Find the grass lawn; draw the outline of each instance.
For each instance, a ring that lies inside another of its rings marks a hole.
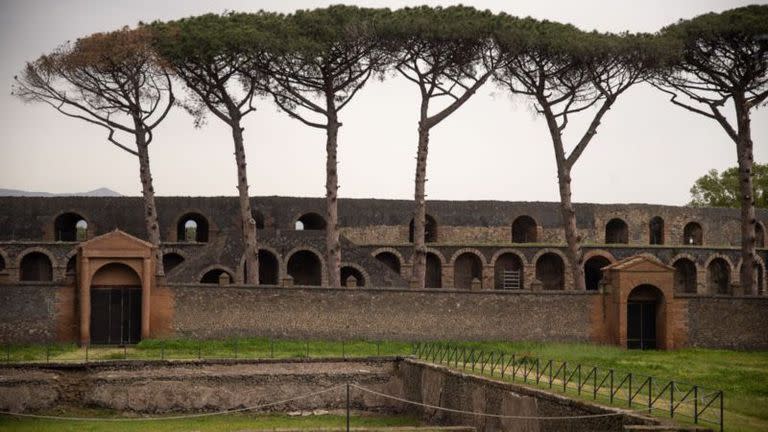
[[[317,428],[341,428],[346,426],[346,419],[344,415],[299,416],[295,417],[284,415],[265,415],[231,414],[233,415],[216,416],[179,420],[141,421],[130,420],[124,421],[70,421],[48,420],[0,416],[0,431],[37,432],[108,432],[116,431],[135,432],[151,431],[155,432],[188,431],[193,432],[236,431],[284,428],[313,430]],[[354,415],[350,419],[350,427],[392,427],[419,426],[420,422],[416,418],[397,416]],[[63,412],[47,413],[52,415],[61,416],[116,418],[115,414],[109,411],[91,410],[80,410]]]
[[[602,369],[613,369],[644,375],[651,375],[655,378],[685,382],[725,392],[725,421],[727,430],[759,431],[768,429],[768,351],[753,352],[701,349],[685,349],[673,351],[645,351],[627,350],[617,347],[566,343],[503,342],[450,342],[471,349],[538,357],[544,361],[549,359],[580,363],[585,366],[598,366]],[[295,341],[260,339],[241,339],[220,341],[203,341],[175,340],[169,341],[147,340],[126,349],[114,347],[93,348],[88,351],[89,360],[127,359],[268,358],[356,357],[382,355],[411,355],[412,344],[403,342],[361,342]],[[84,361],[85,349],[72,345],[58,345],[54,347],[36,346],[16,346],[9,349],[0,348],[0,361],[46,361],[46,355],[53,361]]]
[[[686,349],[671,351],[650,351],[628,350],[613,346],[603,346],[587,344],[519,342],[463,342],[455,344],[471,349],[512,353],[537,357],[545,361],[549,359],[580,363],[585,366],[598,366],[602,369],[614,369],[644,375],[649,375],[660,379],[680,381],[699,385],[714,390],[723,390],[725,395],[725,429],[729,431],[768,431],[768,351],[750,352],[704,349]]]

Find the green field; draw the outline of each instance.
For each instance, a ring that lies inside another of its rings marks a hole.
[[[115,431],[138,432],[147,431],[160,432],[185,431],[206,432],[285,429],[343,428],[347,423],[344,415],[328,415],[297,417],[282,415],[256,415],[234,414],[228,415],[176,420],[142,421],[131,420],[117,421],[69,421],[45,420],[0,416],[0,431],[39,432],[107,432]],[[416,418],[407,417],[355,415],[350,418],[350,426],[367,428],[419,426],[420,422]],[[50,413],[48,415],[107,418],[117,418],[115,414],[107,411],[81,410]]]
[[[544,361],[549,359],[580,363],[586,366],[598,366],[605,370],[610,368],[642,375],[651,375],[658,379],[681,381],[725,392],[725,421],[727,430],[761,431],[768,430],[768,351],[752,352],[700,349],[687,349],[672,351],[630,351],[616,347],[584,344],[516,342],[451,342],[451,344],[486,352],[493,351],[538,357]],[[89,360],[128,359],[173,359],[256,358],[355,357],[383,355],[411,355],[412,344],[401,342],[361,342],[294,341],[259,339],[241,339],[222,341],[196,341],[182,340],[166,341],[148,340],[130,348],[102,348],[88,350]],[[23,361],[46,361],[46,353],[51,361],[84,361],[85,349],[70,345],[58,345],[53,349],[42,346],[16,346],[0,351],[0,360]]]

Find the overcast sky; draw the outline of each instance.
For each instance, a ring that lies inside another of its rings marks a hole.
[[[271,10],[284,12],[326,6],[340,1],[131,0],[127,1],[0,0],[0,82],[5,89],[0,96],[0,188],[55,192],[81,192],[105,186],[126,195],[140,195],[137,158],[107,143],[104,130],[75,119],[65,118],[47,106],[25,104],[9,94],[13,77],[25,64],[63,42],[99,31],[107,31],[142,21],[165,20],[210,12]],[[714,167],[719,170],[736,165],[735,145],[715,122],[673,106],[664,95],[645,85],[637,85],[618,100],[574,170],[573,199],[580,202],[685,204],[693,181]],[[510,96],[494,85],[486,85],[476,96],[432,131],[428,164],[427,199],[538,201],[559,200],[553,151],[545,122],[534,114],[529,100]],[[383,82],[370,82],[342,112],[339,145],[340,196],[412,199],[415,165],[418,100],[416,85],[393,76]],[[324,131],[309,128],[279,111],[266,99],[245,121],[246,152],[251,195],[324,196]],[[210,118],[206,126],[195,130],[191,117],[177,109],[158,129],[150,149],[155,189],[158,195],[236,195],[235,166],[230,132],[218,119]],[[585,30],[652,32],[676,20],[753,3],[733,0],[655,0],[633,1],[601,0],[463,0],[463,4],[512,14],[571,23]],[[752,115],[755,160],[764,164],[768,158],[768,112],[764,107]],[[354,1],[359,6],[450,5],[455,1]],[[567,138],[571,144],[583,133],[585,122],[571,121]]]

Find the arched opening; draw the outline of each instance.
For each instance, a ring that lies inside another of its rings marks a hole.
[[[165,273],[169,273],[175,268],[184,262],[185,260],[183,256],[177,253],[170,252],[163,255],[162,259],[164,271]]]
[[[702,228],[700,224],[696,222],[690,222],[684,226],[683,240],[684,245],[703,245],[703,232]]]
[[[635,287],[629,294],[627,302],[627,349],[655,349],[663,345],[662,343],[664,332],[664,312],[663,308],[664,300],[663,293],[655,286],[646,284]]]
[[[586,290],[594,291],[599,289],[599,284],[603,277],[602,268],[610,265],[610,260],[604,256],[596,255],[587,260],[584,265],[585,281]]]
[[[520,216],[515,219],[512,225],[512,243],[533,243],[537,242],[537,226],[534,219],[526,215]]]
[[[306,213],[300,217],[297,221],[295,225],[295,230],[326,230],[326,222],[324,218],[320,215],[316,213]]]
[[[20,281],[53,281],[53,267],[50,259],[46,254],[39,252],[31,252],[23,257],[20,264]]]
[[[707,269],[709,294],[732,294],[730,286],[731,276],[730,264],[722,258],[716,258],[709,262]]]
[[[437,224],[434,218],[428,214],[425,217],[425,233],[424,237],[426,242],[428,243],[437,241]],[[409,242],[413,243],[414,239],[414,222],[412,218],[409,227]]]
[[[469,290],[472,286],[473,279],[479,279],[482,283],[482,260],[476,254],[469,252],[465,252],[457,257],[454,263],[454,287],[457,289]]]
[[[322,267],[320,259],[314,252],[303,250],[292,254],[287,265],[287,272],[293,279],[294,285],[307,286],[320,286],[322,283]]]
[[[203,216],[197,213],[187,213],[179,219],[177,226],[177,241],[182,242],[193,242],[204,243],[209,241],[209,225],[207,219]]]
[[[221,269],[211,269],[202,276],[200,283],[205,284],[219,284],[220,277],[224,274],[228,275],[231,282],[234,276],[225,270]]]
[[[66,274],[67,276],[71,276],[76,274],[76,260],[77,256],[75,255],[68,259],[66,266]]]
[[[628,226],[622,219],[618,218],[614,218],[609,221],[606,225],[605,232],[605,244],[628,244]]]
[[[252,216],[255,222],[256,228],[259,229],[264,229],[265,227],[265,220],[264,216],[262,212],[257,210],[252,211]]]
[[[654,245],[664,245],[664,221],[661,217],[657,216],[651,219],[649,223],[649,244]]]
[[[270,250],[260,249],[258,253],[259,265],[259,285],[279,285],[279,265],[277,257]],[[248,281],[248,271],[247,262],[243,265],[244,281]]]
[[[497,258],[494,265],[494,288],[498,290],[522,289],[524,285],[523,263],[519,256],[513,253],[504,253]]]
[[[695,263],[689,259],[685,258],[680,258],[674,262],[673,267],[675,268],[674,275],[674,289],[676,293],[697,293],[697,271]]]
[[[399,258],[396,254],[389,252],[381,252],[375,256],[376,259],[387,267],[391,270],[399,275],[401,271],[401,263]]]
[[[56,241],[71,242],[87,240],[87,227],[88,225],[84,218],[79,214],[70,212],[59,215],[55,220],[54,225],[54,235]]]
[[[536,277],[542,284],[542,288],[545,290],[564,290],[564,264],[562,258],[558,255],[554,253],[545,253],[536,261]]]
[[[763,225],[760,223],[756,223],[755,231],[756,237],[756,247],[759,248],[765,248],[765,231]]]
[[[349,266],[345,266],[340,268],[340,274],[341,282],[342,286],[347,287],[348,285],[348,279],[352,276],[355,280],[355,287],[361,287],[365,286],[365,279],[363,274],[357,269],[353,267]]]
[[[4,271],[6,267],[5,259],[4,259],[3,255],[0,254],[0,272]]]
[[[91,318],[90,325],[91,343],[115,345],[134,344],[139,342],[141,334],[141,281],[138,274],[129,266],[119,263],[111,263],[100,268],[94,275],[91,282]]]
[[[426,260],[425,288],[442,288],[442,266],[440,258],[436,254],[432,253],[427,253]]]

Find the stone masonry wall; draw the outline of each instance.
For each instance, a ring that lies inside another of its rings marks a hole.
[[[708,296],[704,297],[690,296],[688,300],[688,336],[687,345],[696,347],[761,350],[768,349],[768,298],[762,297],[752,297],[736,298]]]
[[[200,338],[230,337],[235,335],[295,338],[425,340],[443,339],[486,340],[555,340],[588,341],[591,333],[590,310],[595,293],[519,293],[465,292],[438,290],[291,288],[214,287],[199,285],[172,285],[175,302],[174,328],[177,335]]]
[[[57,335],[57,288],[50,284],[24,284],[26,285],[4,286],[0,287],[0,343],[11,343],[54,341]]]

